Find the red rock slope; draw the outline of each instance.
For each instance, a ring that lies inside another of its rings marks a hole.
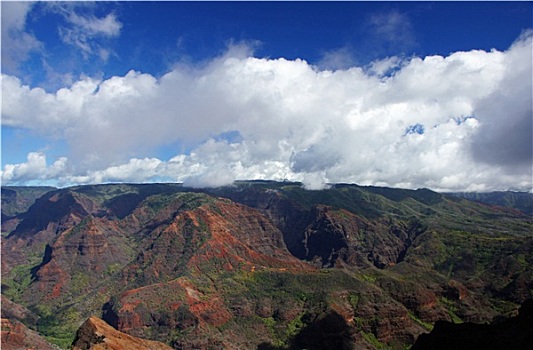
[[[172,348],[160,342],[147,340],[134,337],[116,330],[105,322],[97,317],[90,317],[80,328],[77,333],[72,349],[75,350],[170,350]]]

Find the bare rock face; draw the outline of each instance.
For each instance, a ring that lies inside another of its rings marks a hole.
[[[0,347],[4,350],[32,349],[49,350],[54,350],[59,348],[47,342],[45,338],[40,335],[36,332],[28,328],[18,321],[11,319],[1,318],[1,326],[0,339],[1,337]]]
[[[217,201],[177,215],[161,229],[153,231],[147,244],[135,261],[124,269],[124,280],[128,280],[139,266],[144,266],[144,275],[138,276],[136,280],[149,281],[149,285],[124,291],[104,307],[103,319],[121,331],[137,336],[149,337],[145,329],[156,327],[174,329],[202,330],[207,327],[220,327],[230,321],[234,316],[212,282],[205,281],[198,285],[188,277],[171,278],[180,269],[186,269],[196,276],[205,276],[242,271],[250,274],[268,269],[279,271],[316,272],[314,267],[290,255],[283,241],[282,233],[262,215],[256,210],[226,201]],[[252,314],[253,304],[235,307],[237,314]]]
[[[291,254],[302,260],[312,262],[316,265],[327,268],[335,267],[339,262],[362,268],[373,266],[383,269],[402,261],[414,238],[425,230],[417,221],[402,223],[383,220],[376,220],[376,214],[371,210],[369,216],[361,215],[369,212],[364,208],[359,208],[361,213],[356,215],[353,211],[340,208],[336,204],[337,200],[330,200],[331,204],[321,203],[322,200],[309,198],[309,203],[305,205],[277,190],[262,190],[258,188],[251,187],[235,191],[219,190],[216,194],[258,210],[275,224],[282,233],[286,245]]]
[[[134,337],[118,331],[99,318],[95,317],[91,317],[79,328],[72,346],[72,350],[170,350],[172,348],[163,343]]]
[[[127,245],[123,243],[126,239],[113,224],[102,219],[87,215],[81,223],[58,234],[53,242],[45,247],[45,251],[42,263],[34,269],[35,283],[33,287],[35,297],[47,300],[72,292],[77,293],[90,291],[93,285],[109,274],[109,266],[123,266],[128,260]]]

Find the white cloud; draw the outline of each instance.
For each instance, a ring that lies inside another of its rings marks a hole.
[[[157,180],[160,176],[158,173],[158,169],[161,165],[162,161],[156,158],[143,158],[145,159],[132,158],[127,163],[109,167],[103,170],[89,171],[84,175],[64,176],[60,179],[60,183],[72,184],[73,183],[80,183],[84,184],[89,183],[116,182],[142,182],[152,180]]]
[[[48,93],[43,89],[38,87],[32,88],[23,84],[17,77],[6,75],[2,75],[2,124],[15,127],[22,127],[39,130],[44,133],[52,132],[53,133],[62,132],[71,125],[77,123],[85,106],[91,102],[91,97],[93,93],[98,86],[98,82],[89,78],[75,82],[70,88],[64,88],[60,89],[53,94]]]
[[[521,39],[516,42],[502,59],[505,63],[505,72],[498,87],[480,101],[476,106],[474,113],[484,117],[479,132],[472,141],[472,149],[475,159],[482,162],[495,165],[503,165],[511,171],[531,171],[531,162],[533,158],[533,111],[532,98],[533,94],[532,81],[533,73],[532,69],[533,55],[532,47],[533,33],[531,30],[522,34]]]
[[[2,1],[1,5],[1,32],[2,54],[2,63],[3,71],[16,71],[20,63],[26,61],[29,55],[33,51],[39,51],[43,49],[43,44],[31,33],[26,32],[26,18],[34,3],[28,2],[8,2]]]
[[[50,10],[62,15],[66,23],[58,27],[58,32],[61,39],[65,44],[72,45],[79,49],[86,60],[92,55],[96,55],[106,62],[111,50],[103,46],[99,39],[104,38],[114,38],[120,35],[122,24],[113,12],[102,17],[98,17],[89,13],[85,13],[87,9],[91,7],[91,4],[62,2],[64,3],[53,3],[48,6]],[[85,10],[83,14],[79,10],[81,7]]]
[[[376,31],[381,35],[391,41],[405,38],[406,36],[411,37],[413,32],[412,26],[409,19],[406,15],[396,11],[391,11],[384,13],[378,13],[371,16],[369,20],[370,24],[374,26]]]
[[[392,10],[392,11],[376,13],[368,17],[366,24],[370,38],[374,43],[374,48],[378,50],[383,49],[394,49],[394,51],[400,51],[409,49],[417,45],[416,38],[412,23],[407,15],[398,11]]]
[[[353,55],[348,47],[344,47],[339,49],[330,51],[324,53],[322,59],[316,64],[320,69],[335,70],[343,69],[347,69],[353,66],[355,62]]]
[[[286,179],[304,182],[308,188],[320,188],[329,182],[347,182],[415,188],[427,187],[439,190],[462,190],[531,189],[531,138],[523,128],[531,116],[531,33],[527,33],[506,51],[474,51],[454,53],[446,57],[436,56],[408,59],[392,58],[378,61],[366,68],[354,67],[345,70],[323,71],[301,60],[261,59],[246,56],[241,46],[200,68],[181,65],[160,78],[134,71],[102,81],[85,78],[52,94],[37,88],[31,89],[12,76],[3,76],[4,100],[3,125],[32,129],[64,138],[70,146],[68,167],[64,168],[63,183],[87,183],[111,181],[182,181],[191,186],[216,186],[229,183],[235,179]],[[176,151],[176,156],[168,160],[153,158],[153,152],[157,147],[181,142],[188,152]],[[12,182],[28,178],[12,170],[18,165],[6,165],[4,179]],[[498,156],[487,160],[485,147],[501,152]],[[219,135],[239,135],[232,141]]]
[[[32,152],[27,155],[27,162],[13,165],[8,163],[1,172],[2,183],[19,183],[23,184],[27,182],[38,181],[44,181],[60,177],[64,172],[68,162],[66,158],[62,157],[58,159],[50,166],[47,165],[46,156],[42,153]]]
[[[373,74],[379,77],[387,77],[393,75],[397,71],[402,68],[401,65],[408,62],[402,61],[399,57],[393,56],[392,57],[388,57],[384,59],[377,60],[370,63],[367,68],[368,73]]]
[[[82,16],[73,12],[68,14],[67,18],[69,22],[79,30],[84,33],[88,36],[95,36],[100,35],[110,37],[115,37],[119,35],[122,25],[117,19],[115,15],[111,13],[102,18],[99,18],[93,15],[86,16]]]

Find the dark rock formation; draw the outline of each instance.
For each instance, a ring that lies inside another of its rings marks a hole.
[[[505,320],[498,323],[486,324],[463,323],[457,324],[445,321],[440,321],[436,322],[433,330],[428,334],[421,334],[410,350],[422,350],[426,349],[437,350],[444,350],[453,349],[460,350],[483,349],[490,350],[505,349],[524,350],[531,349],[533,342],[533,300],[527,300],[521,307],[517,316]]]
[[[349,350],[354,348],[355,336],[353,328],[349,326],[344,318],[334,311],[330,311],[317,317],[316,315],[309,315],[305,318],[310,318],[315,317],[315,319],[309,319],[305,320],[308,324],[297,334],[290,340],[288,346],[277,346],[267,343],[260,343],[257,350],[281,350],[286,349],[295,350],[299,349],[318,350],[330,349]]]
[[[346,350],[353,349],[353,345],[355,340],[354,331],[346,322],[344,318],[335,312],[331,311],[317,320],[315,320],[303,329],[289,342],[289,349],[307,349],[311,350],[330,349]]]

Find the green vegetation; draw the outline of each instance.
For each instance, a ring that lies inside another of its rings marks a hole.
[[[360,300],[360,296],[359,295],[351,294],[349,296],[349,302],[353,310],[356,310]]]
[[[463,231],[448,231],[440,234],[438,238],[442,243],[445,253],[440,255],[442,260],[436,262],[435,268],[450,277],[460,274],[468,273],[474,276],[478,276],[486,270],[497,259],[518,253],[516,257],[524,262],[525,256],[519,253],[521,248],[527,240],[525,237],[505,236],[502,235],[498,236],[479,234],[474,234]],[[525,267],[526,263],[521,265]]]
[[[306,325],[303,320],[305,313],[302,313],[293,319],[287,322],[281,322],[273,317],[261,318],[260,316],[259,318],[263,324],[267,327],[272,338],[272,345],[279,348],[285,348],[289,347],[289,343],[291,339],[295,337]]]
[[[362,274],[361,273],[360,278],[363,280],[367,282],[372,283],[376,282],[376,277],[370,275]]]
[[[16,266],[11,270],[10,276],[2,276],[2,294],[6,295],[10,299],[15,302],[22,302],[21,298],[23,294],[27,289],[32,281],[31,270],[33,266],[31,263],[26,265],[22,265]]]
[[[431,331],[433,328],[433,324],[423,321],[414,314],[411,312],[408,313],[408,314],[410,318],[418,324],[423,327],[428,331]]]
[[[119,271],[122,267],[122,265],[118,263],[113,263],[109,265],[108,265],[105,270],[104,273],[105,276],[112,276]]]
[[[466,193],[451,193],[450,195],[492,205],[496,205],[506,207],[518,209],[527,214],[533,214],[533,196],[531,193],[517,192],[502,192],[480,193]]]
[[[44,305],[38,305],[34,311],[40,315],[37,325],[37,331],[44,335],[47,340],[63,349],[69,349],[74,339],[77,328],[77,323],[79,319],[79,315],[77,311],[71,308],[62,310],[52,308],[52,307]]]
[[[289,339],[297,335],[302,329],[305,325],[305,324],[302,319],[304,315],[304,313],[303,313],[298,316],[289,322],[287,326],[286,325],[286,330],[285,334],[287,339]]]
[[[463,321],[460,317],[456,315],[457,309],[455,302],[445,297],[440,297],[439,301],[446,306],[449,315],[453,323],[463,323]]]
[[[78,272],[72,276],[70,283],[70,286],[71,292],[77,295],[85,291],[89,288],[90,288],[90,280],[89,276],[85,273],[81,272]]]
[[[390,347],[385,344],[384,344],[378,340],[374,334],[369,332],[361,332],[363,338],[376,349],[390,349]]]
[[[351,290],[356,290],[362,287],[362,283],[352,277],[348,274],[341,270],[324,270],[319,273],[298,273],[284,272],[266,269],[266,270],[249,273],[245,272],[236,276],[236,280],[240,280],[243,284],[248,297],[256,300],[262,297],[277,298],[281,298],[289,297],[306,303],[315,304],[325,303],[325,298],[328,293],[333,291],[346,289]]]
[[[14,266],[8,274],[3,274],[1,279],[2,285],[2,294],[4,295],[14,302],[20,303],[23,301],[22,297],[32,282],[33,280],[32,273],[32,269],[39,265],[42,261],[42,255],[45,249],[43,245],[37,245],[33,251],[28,253],[26,263],[16,266]]]

